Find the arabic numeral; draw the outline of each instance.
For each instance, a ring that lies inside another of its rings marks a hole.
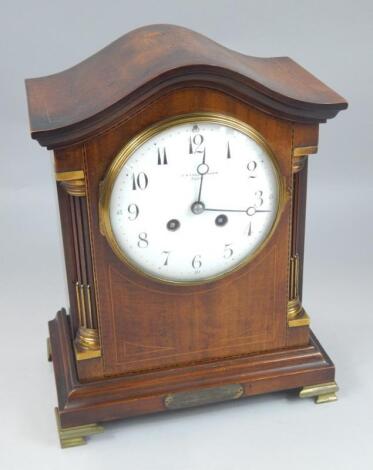
[[[140,232],[138,236],[138,242],[137,244],[139,248],[144,248],[148,247],[149,243],[146,232]]]
[[[227,259],[231,258],[233,255],[233,249],[231,247],[232,244],[230,243],[226,244],[225,243],[224,254],[224,258]]]
[[[198,271],[202,266],[201,255],[195,255],[192,261],[192,266],[194,270]]]
[[[259,207],[261,207],[262,206],[264,201],[263,198],[263,191],[259,190],[255,192],[255,197],[256,195],[257,201],[256,206]]]
[[[204,138],[202,134],[197,134],[192,137],[190,135],[189,140],[189,154],[202,153],[203,153],[204,149],[204,145],[203,147],[202,145],[204,141]]]
[[[141,172],[136,176],[134,173],[132,176],[132,190],[141,189],[139,190],[144,190],[147,188],[148,184],[148,177],[145,172]]]
[[[166,149],[164,146],[162,149],[158,148],[157,155],[157,164],[160,165],[167,165],[168,163]]]
[[[250,220],[248,229],[247,234],[249,237],[252,235],[252,223]]]
[[[231,159],[231,153],[230,144],[228,140],[227,149],[227,159]]]
[[[168,263],[170,255],[171,252],[169,251],[163,251],[162,254],[165,255],[163,266],[168,266]]]
[[[139,209],[137,205],[135,204],[130,204],[127,209],[129,214],[128,218],[131,222],[132,221],[136,220],[139,214]]]
[[[251,162],[250,160],[248,164],[247,165],[247,169],[249,172],[249,178],[256,178],[256,175],[254,173],[257,167],[257,162],[253,160]]]

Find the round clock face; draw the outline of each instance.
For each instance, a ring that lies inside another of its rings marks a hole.
[[[104,205],[106,234],[110,244],[121,259],[146,275],[169,283],[203,283],[220,277],[240,267],[252,258],[269,236],[274,226],[278,212],[280,191],[278,174],[270,150],[261,137],[251,128],[231,118],[201,115],[179,118],[152,128],[136,138],[122,150],[115,160],[104,183],[105,200]]]

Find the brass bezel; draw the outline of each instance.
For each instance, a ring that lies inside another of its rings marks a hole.
[[[143,130],[128,142],[116,156],[110,166],[104,179],[100,185],[99,216],[100,231],[105,237],[115,255],[133,271],[147,278],[164,284],[184,286],[201,285],[219,280],[241,269],[255,258],[267,244],[277,225],[285,203],[289,196],[283,180],[280,176],[279,166],[272,150],[262,135],[255,129],[249,125],[235,118],[217,113],[199,112],[180,115],[161,121]],[[247,135],[264,148],[271,160],[278,181],[278,197],[277,212],[271,229],[261,245],[237,265],[223,273],[200,280],[192,281],[185,281],[169,280],[150,274],[131,261],[122,250],[116,240],[111,225],[109,211],[109,206],[113,185],[119,173],[127,161],[137,149],[152,137],[158,133],[175,125],[188,123],[196,121],[206,121],[227,126],[237,130]]]

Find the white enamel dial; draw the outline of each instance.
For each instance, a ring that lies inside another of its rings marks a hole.
[[[268,149],[255,132],[233,122],[195,117],[197,120],[176,122],[152,134],[140,144],[131,149],[131,153],[122,160],[113,180],[108,201],[108,213],[111,233],[119,256],[137,270],[162,281],[184,283],[209,281],[228,273],[248,261],[269,236],[276,220],[279,203],[279,185],[278,174]]]

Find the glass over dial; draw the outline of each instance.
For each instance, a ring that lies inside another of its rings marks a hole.
[[[243,124],[228,118],[198,117],[180,118],[158,128],[153,129],[124,148],[115,161],[105,183],[108,188],[106,215],[109,235],[108,239],[118,256],[138,271],[162,281],[181,283],[205,282],[222,276],[238,268],[251,259],[269,236],[276,220],[279,203],[279,178],[270,150],[259,135],[254,130]]]

